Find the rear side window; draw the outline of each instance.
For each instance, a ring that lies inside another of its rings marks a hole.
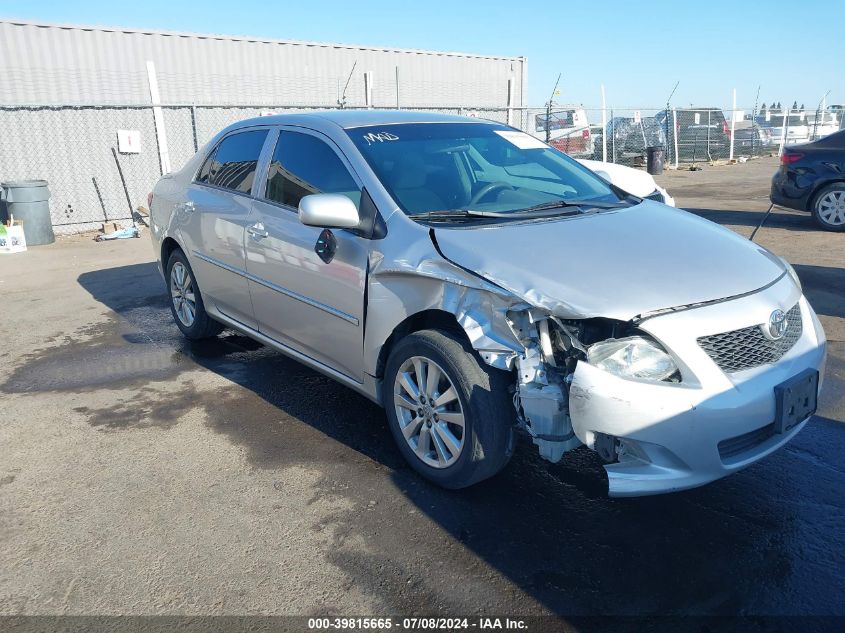
[[[259,157],[267,135],[267,130],[256,130],[233,134],[227,137],[221,142],[211,156],[206,160],[197,177],[197,182],[209,184],[243,193],[250,193],[254,179]]]
[[[312,135],[294,132],[281,131],[268,172],[266,196],[269,200],[296,208],[301,198],[307,195],[317,193],[333,193],[347,195],[357,206],[360,201],[360,189],[340,158],[328,144]]]

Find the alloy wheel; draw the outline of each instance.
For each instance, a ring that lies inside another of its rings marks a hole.
[[[465,444],[465,422],[462,406],[455,387],[443,369],[432,360],[421,356],[414,356],[405,361],[399,369],[394,384],[394,403],[397,419],[404,438],[416,456],[428,466],[442,469],[450,466],[458,460]]]
[[[839,190],[834,190],[827,193],[818,200],[817,205],[818,216],[827,224],[831,226],[842,226],[845,222],[845,191]]]
[[[178,261],[172,267],[170,277],[170,285],[173,304],[176,314],[182,324],[186,327],[191,327],[196,317],[196,298],[191,275],[186,266],[182,263]]]

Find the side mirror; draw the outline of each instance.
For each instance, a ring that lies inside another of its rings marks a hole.
[[[359,226],[360,220],[358,209],[349,197],[339,194],[320,193],[303,196],[299,203],[298,210],[299,219],[304,225],[328,228],[355,228]]]

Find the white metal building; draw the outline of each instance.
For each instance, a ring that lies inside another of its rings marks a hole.
[[[335,106],[351,73],[346,103],[351,106],[402,107],[517,107],[526,105],[526,59],[520,58],[253,38],[100,27],[49,24],[21,21],[0,21],[0,75],[3,85],[0,104],[145,104],[150,102],[147,61],[154,63],[162,103],[204,105]]]

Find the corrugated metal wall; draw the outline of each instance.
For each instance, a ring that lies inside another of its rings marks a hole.
[[[396,77],[398,68],[400,105],[409,106],[507,107],[508,79],[513,79],[513,106],[524,105],[525,59],[514,58],[255,39],[76,26],[42,25],[28,22],[0,21],[0,76],[3,82],[0,104],[142,104],[150,101],[145,62],[152,59],[156,66],[162,102],[174,104],[222,104],[334,106],[354,64],[358,62],[347,92],[347,105],[364,106],[364,71],[373,73],[373,107],[396,106]]]

